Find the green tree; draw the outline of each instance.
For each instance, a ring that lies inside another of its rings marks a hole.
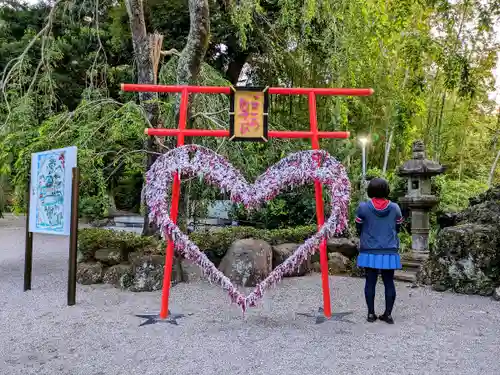
[[[455,207],[470,194],[498,182],[500,177],[495,171],[498,158],[498,124],[494,102],[487,96],[494,88],[492,69],[496,62],[498,48],[493,27],[500,13],[498,3],[475,0],[405,0],[247,1],[243,2],[208,0],[209,16],[207,20],[191,22],[188,1],[143,0],[144,29],[163,37],[159,50],[163,52],[158,60],[157,81],[162,84],[193,83],[204,85],[230,85],[245,77],[247,84],[269,86],[334,87],[372,87],[376,93],[370,97],[319,97],[317,106],[320,130],[350,130],[351,140],[324,140],[321,145],[346,165],[355,189],[360,172],[360,151],[355,137],[369,134],[371,141],[368,149],[369,165],[392,181],[395,168],[410,156],[410,144],[418,137],[426,142],[429,156],[448,166],[448,173],[439,183],[446,207]],[[30,153],[55,146],[77,145],[80,149],[84,183],[82,202],[86,215],[98,216],[105,213],[110,201],[115,200],[118,208],[138,209],[144,164],[145,140],[142,129],[151,124],[150,106],[155,105],[158,126],[176,127],[177,95],[160,95],[151,101],[135,102],[136,95],[120,92],[120,82],[136,82],[139,78],[125,0],[90,2],[60,1],[57,6],[42,4],[30,6],[11,0],[8,6],[0,5],[0,67],[3,71],[0,87],[0,177],[13,192],[15,208],[22,209]],[[265,144],[239,144],[220,139],[196,139],[201,143],[224,154],[251,179],[289,152],[310,147],[308,140],[273,140]],[[275,226],[291,225],[297,208],[302,207],[308,213],[299,219],[305,223],[314,222],[314,200],[310,191],[300,195],[283,195],[256,216],[239,214],[240,218]],[[294,96],[272,96],[270,106],[270,126],[274,129],[306,130],[309,122],[307,98]],[[220,95],[193,95],[188,126],[204,128],[226,128],[228,121],[228,98]],[[198,43],[201,48],[187,60],[185,47],[191,30],[209,22],[211,30]],[[182,195],[197,201],[217,198],[217,193],[191,180]],[[158,145],[158,151],[170,148],[169,140]]]

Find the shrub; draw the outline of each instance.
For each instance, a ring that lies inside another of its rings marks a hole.
[[[251,225],[261,229],[265,228],[272,229],[288,228],[292,226],[304,226],[316,222],[316,210],[314,190],[310,185],[296,188],[292,191],[286,191],[280,194],[272,200],[264,204],[257,210],[248,211],[241,205],[235,205],[230,214],[231,218],[245,225]],[[330,211],[328,195],[324,193],[325,202],[324,206],[325,214],[329,215]]]
[[[191,240],[211,259],[215,261],[223,257],[233,242],[241,239],[252,238],[264,240],[272,245],[276,245],[286,243],[302,243],[316,232],[316,226],[302,226],[298,227],[270,230],[260,229],[249,227],[228,227],[210,232],[197,232],[190,235]],[[80,261],[86,261],[93,258],[96,251],[103,248],[116,249],[121,251],[125,258],[131,252],[135,252],[161,254],[165,254],[165,243],[153,237],[145,237],[132,233],[93,228],[79,230],[78,247]]]
[[[411,248],[412,238],[410,233],[403,229],[399,234],[400,244],[400,253],[406,253],[411,251]]]
[[[228,227],[207,233],[202,232],[194,233],[190,235],[191,240],[203,251],[210,257],[210,255],[215,258],[222,258],[233,242],[242,239],[251,238],[263,240],[273,245],[288,243],[301,243],[316,232],[316,226],[300,226],[292,228],[274,229],[270,230],[264,229],[259,229],[251,227]]]
[[[90,197],[82,196],[79,202],[79,215],[90,220],[95,220],[101,218],[105,209],[104,201],[98,196],[92,196]]]
[[[78,245],[79,261],[86,261],[92,259],[96,251],[100,249],[115,249],[120,251],[125,259],[127,259],[128,254],[135,251],[145,253],[160,253],[162,248],[162,242],[152,237],[144,237],[133,233],[94,228],[87,228],[79,230],[78,238]]]
[[[470,198],[486,191],[488,187],[484,182],[472,179],[465,178],[461,180],[452,179],[446,175],[434,177],[434,184],[437,196],[439,196],[440,202],[437,208],[437,212],[458,212],[464,209],[468,206]]]

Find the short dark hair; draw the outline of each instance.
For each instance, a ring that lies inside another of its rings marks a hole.
[[[370,181],[367,190],[367,194],[369,198],[380,198],[389,199],[390,189],[388,182],[385,179],[379,178],[375,178]]]

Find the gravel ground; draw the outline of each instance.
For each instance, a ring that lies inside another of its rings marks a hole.
[[[173,311],[191,315],[179,320],[179,325],[158,324],[139,327],[141,320],[133,314],[157,311],[161,293],[129,293],[105,286],[77,286],[77,306],[66,307],[67,238],[35,235],[33,291],[23,292],[24,231],[21,220],[0,220],[0,374],[11,375],[45,374],[120,375],[205,374],[257,375],[282,374],[347,374],[354,375],[423,374],[498,375],[500,351],[500,304],[487,298],[433,292],[425,288],[411,289],[405,284],[397,284],[398,297],[394,316],[396,323],[393,327],[381,322],[366,323],[362,279],[330,277],[334,311],[354,311],[349,318],[353,322],[331,321],[316,325],[312,319],[294,314],[298,312],[311,312],[321,304],[321,285],[319,275],[285,280],[276,290],[269,293],[261,307],[251,310],[244,318],[219,289],[206,283],[177,285],[172,289],[171,298]],[[379,285],[377,299],[381,312],[383,302],[382,289]]]

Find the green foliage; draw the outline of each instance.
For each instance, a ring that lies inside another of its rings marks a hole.
[[[121,104],[109,99],[90,101],[82,100],[81,104],[72,112],[66,111],[47,118],[37,127],[26,126],[23,134],[20,128],[16,133],[16,123],[13,115],[6,126],[13,130],[0,146],[0,160],[7,160],[13,158],[12,178],[17,189],[14,201],[15,207],[18,211],[24,208],[24,194],[30,167],[30,153],[71,145],[77,146],[79,151],[78,161],[81,171],[81,213],[91,218],[102,216],[108,208],[109,193],[114,194],[117,189],[123,189],[123,185],[131,184],[130,180],[133,179],[132,197],[127,197],[129,206],[136,207],[140,196],[140,186],[142,182],[143,160],[144,156],[140,151],[143,146],[145,122],[141,108],[132,102]],[[16,108],[14,115],[23,113],[23,118],[30,115],[31,106],[27,103],[25,108]]]
[[[276,245],[286,243],[302,243],[316,232],[316,226],[299,226],[292,228],[287,228],[276,230],[270,230],[258,229],[251,227],[228,227],[209,232],[195,232],[190,234],[190,239],[204,252],[212,259],[221,259],[234,241],[249,238],[260,239],[266,241],[272,245]],[[164,254],[165,250],[165,243],[152,237],[143,237],[132,233],[94,228],[88,228],[79,230],[78,243],[79,259],[88,259],[92,258],[97,250],[106,248],[119,250],[125,254],[132,252],[138,252],[156,254]]]
[[[314,189],[312,186],[308,186],[283,193],[257,210],[248,211],[241,205],[237,206],[232,213],[231,217],[244,225],[254,225],[258,228],[276,229],[297,226],[310,225],[316,222],[316,211]],[[325,214],[329,215],[330,210],[327,202],[325,205]]]
[[[419,137],[426,142],[429,157],[448,166],[447,176],[436,179],[442,201],[439,210],[454,210],[464,206],[467,198],[483,189],[498,148],[499,123],[493,113],[495,103],[487,96],[494,88],[493,70],[499,48],[493,26],[498,20],[499,2],[382,0],[270,1],[210,1],[211,35],[209,49],[201,68],[197,84],[223,86],[237,83],[246,62],[251,69],[245,71],[248,85],[318,87],[372,87],[376,93],[370,97],[317,97],[317,114],[320,130],[348,130],[353,140],[322,140],[321,146],[339,159],[347,168],[353,187],[352,212],[358,204],[361,163],[358,136],[370,136],[367,148],[369,175],[385,175],[391,186],[394,201],[405,192],[404,181],[395,176],[394,169],[411,156],[410,143]],[[60,2],[55,7],[45,3],[29,6],[15,0],[0,8],[0,122],[0,173],[2,191],[18,213],[24,209],[30,153],[50,148],[78,145],[82,180],[81,213],[94,219],[106,214],[110,206],[139,212],[144,168],[144,128],[149,126],[134,93],[121,93],[119,83],[136,81],[132,43],[124,1],[100,1],[98,9],[90,2]],[[310,140],[272,140],[265,144],[243,144],[220,139],[197,139],[196,141],[225,155],[250,181],[288,153],[310,147]],[[314,199],[311,186],[297,192],[285,193],[258,212],[248,214],[237,211],[234,215],[243,222],[274,228],[314,223]],[[151,0],[144,2],[147,30],[164,34],[164,49],[183,49],[189,29],[189,12],[184,1]],[[191,95],[189,127],[211,129],[227,129],[229,99],[223,95]],[[309,121],[307,97],[271,96],[269,126],[277,130],[307,130]],[[186,181],[182,196],[197,201],[221,198],[219,193],[193,180]],[[175,127],[174,109],[175,95],[160,95],[160,121],[163,127]],[[174,53],[160,62],[159,83],[176,84],[177,58]]]
[[[136,252],[156,254],[161,253],[164,244],[152,237],[143,237],[133,233],[93,228],[80,229],[78,235],[78,256],[81,262],[93,258],[96,251],[100,249],[110,249],[117,250],[124,254],[126,259],[126,255],[131,252]]]
[[[88,219],[92,221],[98,219],[102,217],[103,213],[105,213],[108,207],[106,203],[107,203],[102,197],[98,196],[82,196],[79,201],[79,212],[80,216]]]
[[[398,235],[398,236],[400,240],[400,253],[404,253],[412,251],[411,250],[411,234],[406,231],[403,229]]]
[[[190,235],[191,240],[204,252],[210,254],[214,257],[220,259],[227,251],[232,243],[237,240],[249,238],[259,239],[266,241],[272,245],[276,245],[286,243],[302,243],[317,231],[316,226],[300,226],[292,228],[274,229],[276,230],[259,229],[251,227],[229,227],[206,233],[204,232],[195,232]]]
[[[436,188],[436,192],[440,198],[440,202],[438,207],[438,211],[445,212],[458,212],[466,208],[469,202],[469,198],[476,196],[488,189],[487,185],[483,182],[471,179],[458,180],[454,180],[446,176],[439,176],[434,179]]]

